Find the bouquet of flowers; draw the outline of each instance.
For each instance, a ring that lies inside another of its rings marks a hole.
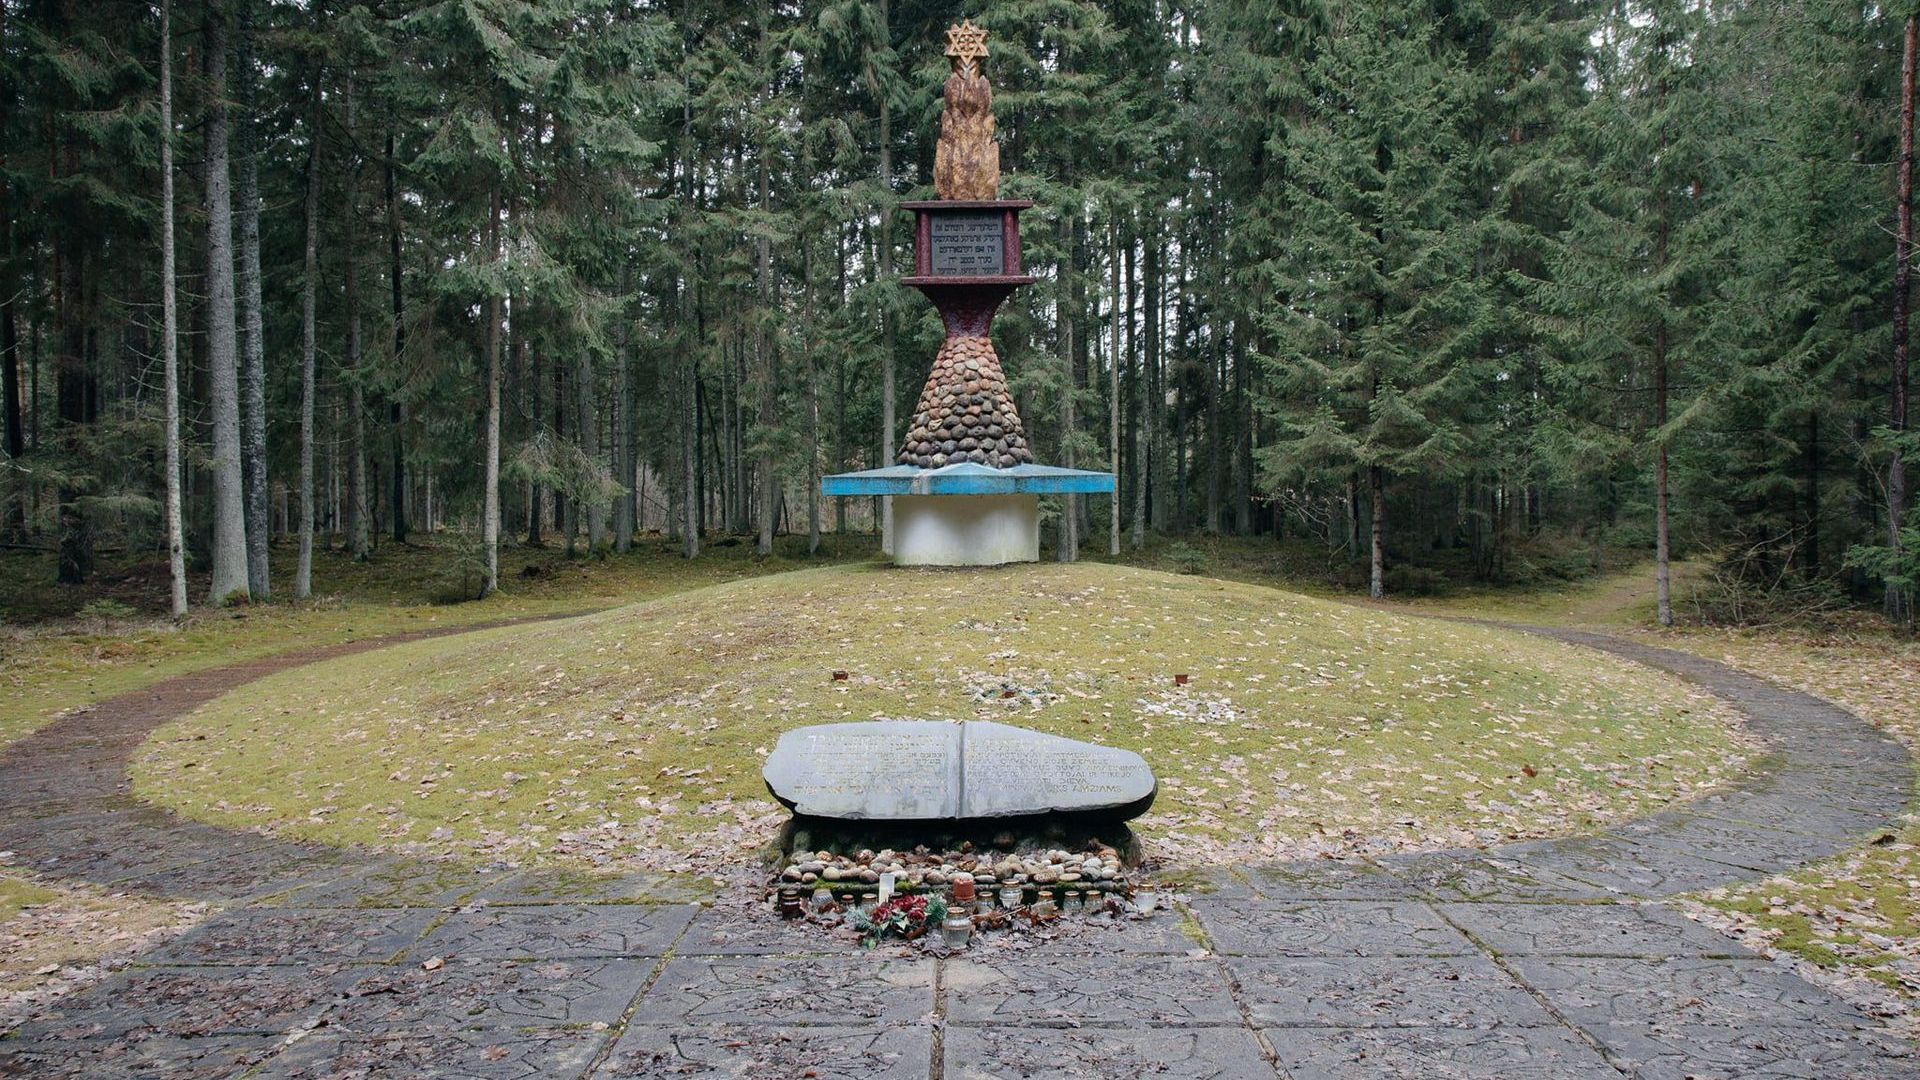
[[[905,940],[914,940],[939,927],[947,915],[947,905],[942,898],[915,894],[894,897],[865,912],[855,911],[851,925],[862,934],[863,944],[871,947],[888,936]]]

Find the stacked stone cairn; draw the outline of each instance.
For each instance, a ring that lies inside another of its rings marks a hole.
[[[1078,853],[1060,849],[1018,854],[964,851],[936,853],[923,847],[907,852],[862,850],[849,855],[824,851],[794,853],[773,884],[777,887],[826,888],[836,893],[864,894],[875,890],[882,874],[894,873],[898,893],[945,892],[959,875],[966,875],[983,891],[1013,885],[1030,895],[1040,888],[1126,895],[1131,887],[1120,853],[1105,844]]]
[[[999,361],[990,340],[983,336],[956,336],[945,339],[925,385],[897,463],[931,469],[967,462],[1006,469],[1034,462]]]

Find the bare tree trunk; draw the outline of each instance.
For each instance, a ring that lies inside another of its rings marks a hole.
[[[530,412],[530,435],[538,436],[547,425],[544,397],[545,382],[540,366],[540,353],[530,349],[525,328],[531,323],[525,316],[526,298],[520,294],[509,298],[511,346],[516,356],[524,358],[524,362],[516,361],[516,367],[527,372],[527,382]],[[536,482],[529,481],[527,488],[527,523],[526,542],[529,547],[544,546],[543,523],[545,495],[543,488]]]
[[[1161,368],[1164,290],[1161,278],[1160,241],[1151,221],[1142,260],[1143,336],[1143,373],[1146,390],[1142,406],[1140,423],[1144,433],[1144,467],[1141,478],[1147,490],[1141,498],[1146,523],[1136,530],[1144,543],[1145,533],[1155,521],[1165,528],[1164,452],[1159,439],[1159,423],[1166,403]]]
[[[1668,416],[1668,371],[1666,353],[1666,332],[1664,326],[1656,333],[1656,349],[1654,373],[1656,442],[1655,447],[1656,575],[1658,624],[1670,628],[1674,623],[1671,598],[1669,493],[1668,470],[1668,450],[1663,432]]]
[[[302,325],[300,491],[299,557],[296,570],[295,596],[304,599],[311,595],[312,562],[315,530],[314,473],[316,367],[316,312],[318,273],[317,253],[319,224],[320,143],[321,95],[319,73],[316,68],[309,120],[309,152],[307,164],[305,209],[304,278],[302,297]]]
[[[500,498],[499,486],[501,440],[500,389],[502,304],[498,289],[490,289],[487,303],[488,321],[485,339],[487,379],[486,392],[486,415],[482,536],[486,564],[482,596],[492,595],[499,587]],[[488,242],[492,259],[497,264],[502,258],[501,220],[502,202],[497,180],[491,192],[488,232]]]
[[[218,605],[232,598],[250,599],[242,469],[231,194],[229,175],[229,128],[226,102],[227,70],[226,10],[220,0],[209,0],[205,41],[206,74],[211,98],[205,128],[207,227],[208,354],[213,441],[212,461],[213,505],[210,602]]]
[[[1143,549],[1146,537],[1151,461],[1147,450],[1151,418],[1148,378],[1144,365],[1134,363],[1144,329],[1136,325],[1133,314],[1138,296],[1139,275],[1132,238],[1128,237],[1126,255],[1127,359],[1133,374],[1134,398],[1132,442],[1133,450],[1132,472],[1134,481],[1133,517],[1130,541],[1134,549]]]
[[[177,314],[174,222],[173,129],[170,0],[162,0],[160,12],[160,80],[162,252],[162,273],[163,354],[166,408],[165,454],[166,464],[166,529],[170,574],[170,612],[176,620],[185,616],[188,609],[181,496],[180,385],[177,332]],[[8,365],[11,370],[14,358],[7,356]]]
[[[1384,598],[1384,494],[1383,471],[1380,466],[1370,466],[1368,472],[1370,519],[1370,563],[1369,596],[1375,599]]]
[[[389,248],[389,269],[393,326],[392,361],[398,370],[405,348],[404,302],[401,232],[396,176],[395,135],[389,125],[385,145],[385,194]],[[396,543],[405,543],[408,535],[408,519],[405,495],[407,475],[404,436],[407,418],[407,410],[396,384],[394,397],[390,404],[392,536]]]
[[[768,322],[778,302],[773,294],[770,241],[764,230],[757,241],[757,293],[762,308],[755,336],[761,385],[759,422],[761,430],[760,468],[762,488],[758,517],[757,554],[764,557],[772,554],[776,507],[779,485],[770,435],[778,424],[778,409],[776,360]],[[770,211],[770,189],[767,155],[763,152],[759,157],[759,202],[763,217]],[[766,7],[762,6],[762,36],[764,49]]]
[[[616,498],[614,521],[614,547],[619,554],[630,551],[635,530],[637,510],[635,474],[635,408],[632,366],[633,317],[627,306],[630,291],[629,268],[623,265],[621,277],[621,299],[619,341],[616,363],[616,405],[612,459],[622,491]]]
[[[1109,555],[1119,556],[1121,548],[1121,492],[1119,482],[1121,463],[1121,427],[1120,369],[1122,332],[1121,319],[1123,298],[1120,285],[1121,260],[1119,227],[1116,223],[1113,227],[1113,242],[1111,250],[1110,283],[1112,310],[1109,357],[1109,445],[1111,466],[1115,476],[1115,489],[1110,498],[1110,532]]]
[[[1204,421],[1206,429],[1207,464],[1204,509],[1205,516],[1204,531],[1211,534],[1222,532],[1222,496],[1223,486],[1220,401],[1222,386],[1221,372],[1225,352],[1220,341],[1221,326],[1216,325],[1209,337],[1206,361],[1204,391],[1206,398]]]
[[[1080,234],[1077,211],[1071,218],[1063,215],[1061,225],[1064,253],[1059,268],[1062,279],[1069,284],[1057,307],[1057,319],[1062,337],[1061,356],[1065,370],[1062,382],[1062,466],[1076,468],[1073,439],[1075,429],[1076,351],[1076,316],[1079,297],[1077,253]],[[1079,541],[1077,495],[1061,495],[1061,511],[1056,556],[1059,563],[1077,562]]]
[[[1916,43],[1920,36],[1920,17],[1909,16],[1905,25],[1902,67],[1897,195],[1896,261],[1893,319],[1894,346],[1891,379],[1891,413],[1889,425],[1896,438],[1906,430],[1909,369],[1909,318],[1912,251],[1912,177],[1916,73]],[[1906,482],[1904,457],[1896,440],[1887,472],[1889,547],[1898,552],[1902,546],[1901,531],[1906,519]],[[1909,591],[1889,583],[1885,589],[1884,608],[1888,618],[1903,625],[1913,619]]]
[[[1665,429],[1669,415],[1669,387],[1668,328],[1662,312],[1654,336],[1654,408],[1655,476],[1657,621],[1661,627],[1671,627],[1674,621],[1671,601],[1669,483],[1668,445]],[[1670,230],[1667,199],[1663,191],[1656,199],[1657,218],[1654,259],[1654,275],[1663,276],[1667,261]],[[1658,91],[1663,102],[1667,92],[1663,80]],[[1659,148],[1664,152],[1666,144],[1663,134]]]
[[[239,315],[238,339],[241,356],[242,424],[247,573],[251,597],[262,601],[270,596],[269,556],[270,516],[260,254],[258,163],[257,83],[254,60],[253,0],[240,0],[236,52],[236,97],[241,113],[237,127],[236,194],[239,223],[236,272]]]
[[[1250,319],[1243,316],[1235,320],[1234,347],[1232,355],[1236,424],[1233,467],[1234,485],[1234,518],[1236,535],[1251,535],[1253,528],[1253,471],[1252,446],[1254,422],[1248,382],[1251,376],[1248,363]]]
[[[365,440],[365,401],[362,365],[362,342],[358,280],[357,218],[356,191],[359,167],[358,154],[351,150],[346,170],[344,260],[344,287],[348,329],[346,354],[347,412],[347,455],[345,517],[346,546],[351,559],[364,560],[371,556],[370,513]],[[354,77],[349,71],[345,85],[344,112],[351,146],[354,123]]]
[[[26,448],[20,376],[20,344],[17,319],[17,299],[20,291],[16,272],[13,219],[17,209],[4,178],[0,178],[0,267],[6,271],[0,278],[0,399],[0,413],[4,418],[4,443],[8,462],[18,468]],[[22,539],[28,534],[27,484],[20,484],[18,498],[11,501],[5,524]],[[11,101],[12,87],[0,82],[0,95]],[[163,7],[163,23],[167,15]]]
[[[702,515],[699,459],[697,441],[699,436],[698,349],[689,347],[684,349],[685,361],[677,366],[680,447],[680,526],[683,556],[690,561],[699,555]],[[682,221],[690,221],[694,210],[694,150],[692,141],[690,104],[683,104],[683,160]],[[680,325],[684,334],[691,334],[696,326],[692,282],[689,274],[682,274],[678,280]]]
[[[699,555],[703,502],[701,488],[701,465],[698,452],[699,422],[697,355],[690,349],[681,370],[681,503],[682,519],[681,524],[683,556],[691,561]],[[691,286],[683,281],[682,290],[690,290]]]
[[[803,325],[807,328],[801,342],[805,358],[807,429],[808,555],[817,554],[821,540],[820,470],[819,466],[820,436],[819,373],[814,338],[810,336],[814,325],[814,283],[812,273],[811,244],[803,240],[801,286],[803,293]]]
[[[889,307],[883,313],[882,340],[882,423],[877,468],[891,466],[898,451],[896,439],[896,341],[894,321]],[[891,203],[893,171],[892,161],[890,101],[881,92],[879,116],[880,162],[880,184],[887,203]],[[879,224],[879,269],[882,281],[891,283],[893,276],[892,207],[883,204]],[[890,556],[893,544],[893,508],[890,496],[879,498],[881,532],[883,551]],[[890,0],[880,0],[880,30],[890,44]]]
[[[594,400],[595,379],[590,351],[579,347],[575,352],[574,378],[575,416],[575,440],[582,454],[589,460],[597,461],[599,448]],[[584,519],[587,548],[590,552],[605,542],[606,524],[606,505],[600,498],[589,498],[582,507],[573,501],[576,516]]]

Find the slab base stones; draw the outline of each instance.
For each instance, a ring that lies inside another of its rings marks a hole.
[[[993,344],[986,336],[950,336],[944,341],[923,391],[897,463],[932,469],[967,461],[1001,469],[1034,462]]]

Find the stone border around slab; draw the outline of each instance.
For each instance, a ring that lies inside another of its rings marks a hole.
[[[35,875],[230,904],[179,939],[43,1009],[0,1045],[0,1074],[311,1076],[394,1061],[462,1070],[465,1075],[643,1076],[754,1063],[774,1069],[836,1053],[873,1075],[945,1078],[1048,1074],[1068,1060],[1098,1076],[1131,1076],[1149,1061],[1182,1075],[1659,1077],[1702,1074],[1920,1076],[1920,1062],[1860,1011],[1650,900],[1781,872],[1846,850],[1897,823],[1915,784],[1906,748],[1841,708],[1689,654],[1581,631],[1511,626],[1676,673],[1738,707],[1770,751],[1733,785],[1591,836],[1455,851],[1259,867],[1217,875],[1219,887],[1178,914],[1110,933],[1067,935],[1024,951],[981,949],[952,960],[900,955],[848,959],[839,946],[727,908],[682,906],[707,897],[660,876],[493,870],[293,842],[191,822],[131,798],[126,766],[150,731],[223,693],[274,672],[413,640],[537,620],[524,619],[354,642],[184,676],[74,712],[0,751],[0,845]]]

